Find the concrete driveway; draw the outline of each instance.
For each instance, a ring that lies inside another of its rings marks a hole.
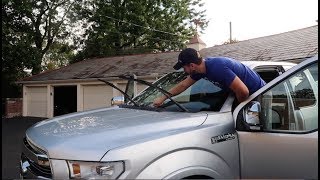
[[[41,121],[42,120],[46,118],[26,117],[16,117],[14,118],[2,118],[2,178],[0,179],[15,179],[19,178],[19,163],[22,144],[22,140],[25,135],[25,133],[26,129],[37,122]]]

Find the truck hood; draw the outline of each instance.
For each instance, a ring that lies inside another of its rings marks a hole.
[[[178,131],[183,130],[201,125],[207,117],[207,113],[192,113],[170,112],[158,112],[142,110],[114,107],[116,108],[108,108],[100,109],[84,112],[70,114],[42,121],[29,128],[26,132],[27,139],[36,146],[46,151],[49,158],[58,159],[84,160],[91,161],[99,161],[108,150],[121,146],[127,145],[134,142],[146,140]]]

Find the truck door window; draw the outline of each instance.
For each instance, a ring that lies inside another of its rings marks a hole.
[[[265,93],[260,96],[261,100],[262,108],[261,115],[261,119],[264,123],[264,129],[266,130],[287,131],[292,132],[296,131],[300,132],[316,130],[318,127],[318,80],[313,78],[318,75],[318,68],[317,64],[314,64],[294,74],[284,81],[278,84]]]

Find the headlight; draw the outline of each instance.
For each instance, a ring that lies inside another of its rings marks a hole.
[[[115,179],[119,177],[124,171],[124,163],[122,162],[104,162],[106,163],[94,162],[74,161],[68,161],[68,164],[70,172],[70,177],[76,179]]]

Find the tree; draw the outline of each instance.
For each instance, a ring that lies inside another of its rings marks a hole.
[[[68,44],[67,44],[60,42],[54,42],[51,46],[50,48],[43,57],[42,64],[42,68],[45,70],[50,70],[65,66],[69,64],[69,60],[73,58],[74,54],[74,47]]]
[[[9,65],[17,63],[29,68],[32,68],[32,75],[41,72],[41,63],[44,55],[56,39],[61,39],[65,38],[69,35],[66,29],[68,24],[71,24],[66,17],[72,8],[76,1],[62,0],[11,0],[2,1],[2,18],[3,16],[2,27],[3,32],[2,34],[2,38],[6,40],[1,43],[7,48],[12,49],[11,53],[14,57],[17,53],[22,55],[23,59],[12,58],[5,56],[3,59],[4,63]],[[1,52],[5,52],[3,48]],[[19,49],[19,51],[15,50]]]
[[[2,92],[4,97],[13,97],[20,96],[21,88],[15,84],[15,81],[29,75],[23,70],[28,69],[32,69],[32,74],[37,74],[42,70],[41,66],[43,57],[55,41],[59,41],[61,39],[66,39],[70,34],[66,29],[72,24],[67,16],[72,10],[77,1],[59,0],[3,0],[2,3],[2,81]]]
[[[207,25],[205,18],[205,10],[201,11],[199,7],[203,6],[202,0],[137,0],[133,1],[121,0],[92,0],[84,3],[78,6],[78,16],[82,19],[86,19],[86,25],[88,28],[81,39],[77,39],[78,44],[77,47],[82,47],[82,49],[77,55],[74,61],[78,61],[87,58],[120,55],[148,52],[163,51],[178,50],[184,47],[185,42],[194,34],[196,30],[191,20],[198,19],[203,22],[200,26],[203,30]]]

